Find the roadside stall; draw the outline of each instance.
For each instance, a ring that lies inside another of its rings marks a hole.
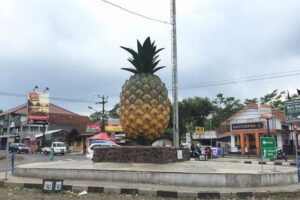
[[[105,133],[100,133],[98,134],[88,138],[89,142],[89,146],[90,145],[94,143],[101,143],[105,142],[108,143],[116,143],[116,139],[113,138],[109,136]]]

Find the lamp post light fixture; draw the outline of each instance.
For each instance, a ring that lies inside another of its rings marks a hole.
[[[47,86],[44,91],[44,93],[50,89],[48,88]]]
[[[38,86],[36,85],[33,90],[34,93],[35,89],[38,89]]]

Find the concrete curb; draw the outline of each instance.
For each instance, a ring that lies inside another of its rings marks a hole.
[[[264,192],[246,191],[242,192],[220,192],[216,191],[214,192],[210,191],[206,192],[205,191],[199,192],[172,191],[164,190],[146,189],[140,188],[141,189],[135,188],[108,187],[86,186],[70,185],[63,185],[63,190],[77,191],[77,192],[85,190],[89,193],[111,193],[120,194],[139,195],[156,197],[179,198],[193,198],[198,199],[196,198],[205,199],[221,199],[250,198],[254,197],[259,198],[264,198],[268,197],[273,194],[273,195],[280,194],[277,192],[272,192],[268,191]],[[32,189],[42,189],[42,184],[30,183],[24,183],[5,181],[0,181],[0,187],[8,187],[12,188],[16,187]],[[284,191],[279,193],[287,195],[297,192],[300,192],[300,190],[294,191]]]
[[[273,164],[277,165],[290,166],[296,166],[296,162],[280,162],[266,161],[268,162],[264,161],[263,162],[259,161],[243,161],[244,164],[256,164],[271,165],[275,165]]]

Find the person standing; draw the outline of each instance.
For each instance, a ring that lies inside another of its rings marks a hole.
[[[85,143],[83,146],[83,154],[85,155],[87,153],[86,149],[87,151],[87,147]]]

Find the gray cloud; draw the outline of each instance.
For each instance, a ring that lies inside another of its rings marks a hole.
[[[130,78],[130,74],[119,69],[130,65],[126,60],[129,55],[118,47],[122,45],[136,49],[136,38],[142,40],[149,36],[156,40],[158,46],[166,48],[161,54],[162,63],[166,68],[157,73],[167,85],[171,88],[170,34],[171,26],[145,20],[121,11],[98,1],[83,1],[77,0],[55,1],[32,1],[6,1],[0,9],[0,72],[5,75],[1,77],[0,91],[19,93],[25,93],[33,88],[36,83],[42,88],[48,86],[51,92],[51,96],[85,99],[92,102],[97,100],[96,94],[110,95],[108,107],[112,107],[117,102],[121,87],[125,80]],[[188,85],[192,83],[197,83],[286,71],[297,70],[300,63],[299,54],[299,27],[300,15],[299,11],[300,1],[235,1],[231,0],[223,1],[186,1],[180,0],[177,5],[178,35],[178,69],[179,85]],[[220,86],[179,90],[180,99],[191,96],[207,96],[213,99],[218,92],[239,98],[258,97],[277,88],[281,90],[292,89],[299,87],[298,82],[299,76]],[[138,7],[133,7],[134,2],[129,2],[126,6],[123,1],[116,2],[145,14],[166,20],[169,12],[168,4],[163,3],[163,8],[158,0],[152,5],[139,1]],[[91,103],[81,103],[53,101],[57,104],[80,113],[86,113],[91,112],[86,108]],[[0,109],[6,109],[25,102],[25,99],[0,96]]]

